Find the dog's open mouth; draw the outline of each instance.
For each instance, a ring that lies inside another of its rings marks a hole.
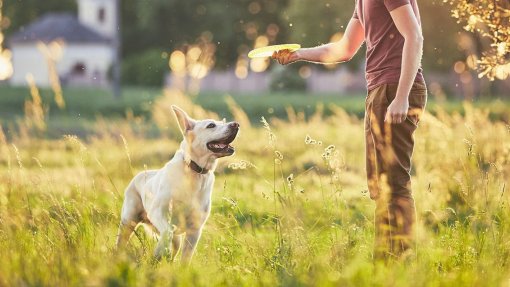
[[[207,143],[207,148],[211,151],[215,153],[224,154],[233,154],[235,151],[234,147],[229,144],[235,139],[238,132],[238,129],[233,129],[229,135],[221,139],[215,140]]]

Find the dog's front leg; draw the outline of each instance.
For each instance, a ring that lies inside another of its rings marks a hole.
[[[131,235],[134,231],[137,224],[137,223],[133,221],[126,224],[121,221],[119,225],[116,244],[116,248],[117,252],[119,250],[126,245],[127,245],[129,239]]]
[[[172,260],[173,257],[172,254],[171,242],[173,241],[173,232],[172,228],[168,228],[168,229],[160,233],[160,237],[154,252],[154,255],[155,259],[159,261],[164,256],[168,256]]]
[[[181,246],[182,239],[182,235],[174,235],[172,239],[172,252],[171,259],[173,262],[176,257],[177,253],[178,253]]]
[[[193,230],[189,230],[186,232],[183,249],[182,252],[182,262],[185,263],[189,264],[191,260],[197,244],[200,238],[202,232],[201,228],[199,229]]]
[[[152,213],[153,215],[151,219],[150,218],[151,222],[156,228],[159,231],[160,237],[154,252],[154,256],[156,260],[160,260],[164,256],[169,256],[170,260],[172,257],[172,245],[174,234],[174,228],[171,222],[171,212],[168,208],[160,207],[156,212]]]

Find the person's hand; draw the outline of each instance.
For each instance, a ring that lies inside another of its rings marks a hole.
[[[404,99],[396,98],[395,98],[388,107],[387,110],[385,117],[385,122],[393,123],[394,124],[398,124],[404,122],[407,116],[409,107],[409,103],[408,98],[402,98]]]
[[[285,65],[290,64],[299,60],[299,56],[298,51],[292,52],[288,49],[284,49],[284,50],[275,51],[271,57],[273,59],[277,60],[279,64]]]

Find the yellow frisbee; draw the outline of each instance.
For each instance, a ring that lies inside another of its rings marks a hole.
[[[282,45],[277,45],[267,46],[255,49],[249,52],[248,55],[249,58],[256,58],[271,57],[275,51],[285,50],[289,50],[292,52],[299,50],[302,47],[298,44],[280,44]]]

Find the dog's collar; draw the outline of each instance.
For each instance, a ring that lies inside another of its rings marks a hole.
[[[202,174],[206,174],[210,171],[209,170],[198,165],[195,161],[191,160],[187,166],[197,173]]]

